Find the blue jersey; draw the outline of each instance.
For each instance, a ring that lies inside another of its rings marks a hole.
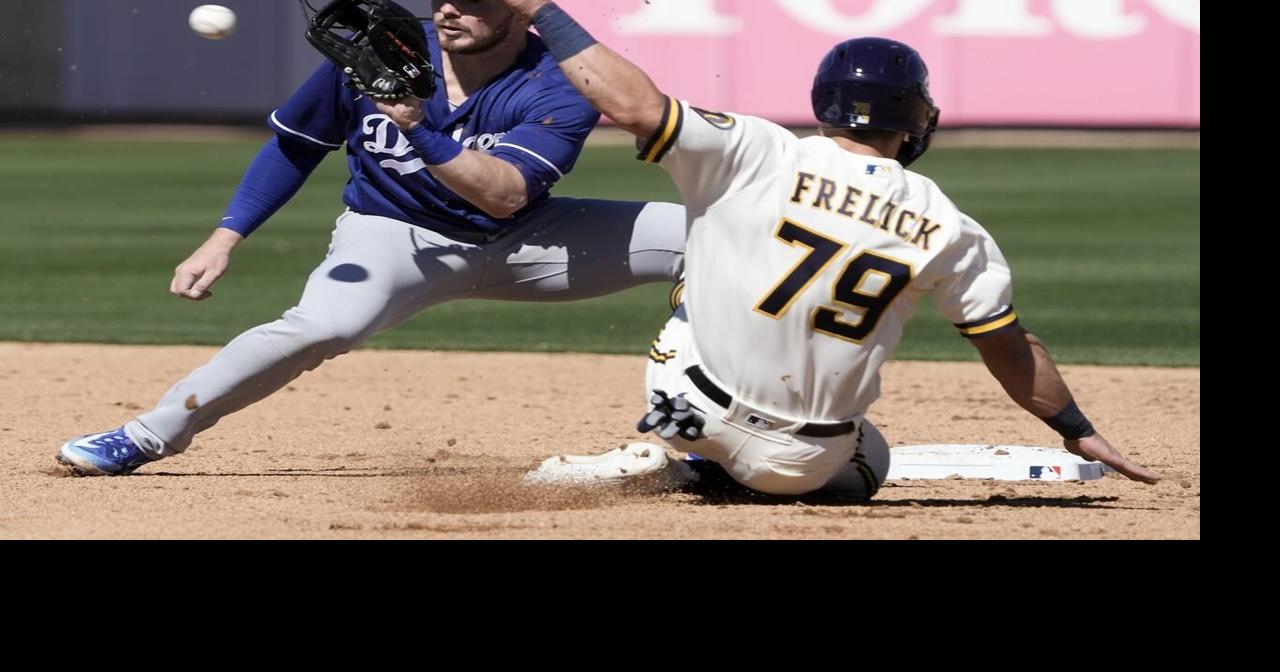
[[[481,151],[513,164],[527,179],[529,205],[509,219],[497,220],[478,209],[436,180],[420,157],[389,117],[379,112],[373,101],[346,86],[347,77],[329,62],[312,75],[285,104],[271,114],[270,121],[276,132],[332,151],[346,145],[351,178],[344,193],[344,202],[355,212],[401,220],[437,230],[494,233],[517,225],[549,197],[548,189],[572,169],[599,115],[566,79],[539,37],[530,33],[527,46],[513,65],[473,94],[463,105],[451,111],[444,85],[424,104],[425,124],[452,137],[468,149]],[[434,64],[442,62],[436,30],[431,22],[424,22]]]

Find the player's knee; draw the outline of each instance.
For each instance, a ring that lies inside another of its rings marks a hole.
[[[864,421],[857,450],[852,460],[823,487],[824,492],[850,497],[869,499],[875,496],[886,481],[891,464],[891,454],[886,440],[876,427],[868,421]]]
[[[684,206],[670,203],[653,202],[646,205],[639,220],[640,231],[636,242],[643,248],[651,251],[650,258],[643,262],[661,270],[659,275],[674,282],[679,280],[684,274],[684,257],[687,234],[686,210]]]
[[[686,232],[687,222],[687,216],[685,207],[678,204],[654,201],[646,204],[641,212],[640,219],[645,225],[658,226],[673,234],[677,233],[683,236]]]
[[[358,328],[352,325],[336,324],[331,324],[317,331],[310,340],[310,348],[316,352],[330,358],[349,352],[363,343],[370,335],[367,330]]]
[[[357,347],[370,336],[371,327],[363,321],[343,319],[339,316],[322,316],[309,313],[301,309],[293,309],[285,314],[272,334],[282,351],[308,352],[327,359],[343,354]]]

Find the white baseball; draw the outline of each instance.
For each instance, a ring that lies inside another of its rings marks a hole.
[[[206,39],[217,40],[228,38],[235,32],[237,20],[236,14],[230,9],[221,5],[207,4],[194,8],[189,17],[189,24],[192,30]]]

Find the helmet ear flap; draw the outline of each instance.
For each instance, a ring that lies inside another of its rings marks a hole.
[[[934,107],[926,131],[922,136],[915,137],[909,135],[907,139],[903,144],[896,159],[905,168],[925,154],[931,145],[933,135],[937,128],[940,116],[940,111]]]

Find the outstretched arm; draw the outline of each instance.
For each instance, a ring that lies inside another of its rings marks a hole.
[[[973,340],[988,369],[1014,401],[1026,410],[1047,423],[1064,437],[1064,446],[1071,452],[1092,461],[1099,461],[1134,480],[1154,485],[1162,478],[1158,473],[1126,458],[1095,430],[1079,409],[1047,349],[1038,338],[1020,327]]]
[[[517,14],[537,28],[547,46],[559,62],[568,79],[594,107],[620,127],[642,139],[648,139],[658,130],[667,107],[667,99],[645,72],[606,46],[597,42],[562,9],[548,0],[504,0]]]
[[[474,150],[467,150],[451,138],[427,128],[424,124],[425,116],[420,99],[410,97],[397,101],[376,103],[377,107],[393,121],[427,163],[427,168],[441,183],[485,213],[496,219],[507,219],[529,203],[529,189],[524,177],[516,167],[505,161]]]

